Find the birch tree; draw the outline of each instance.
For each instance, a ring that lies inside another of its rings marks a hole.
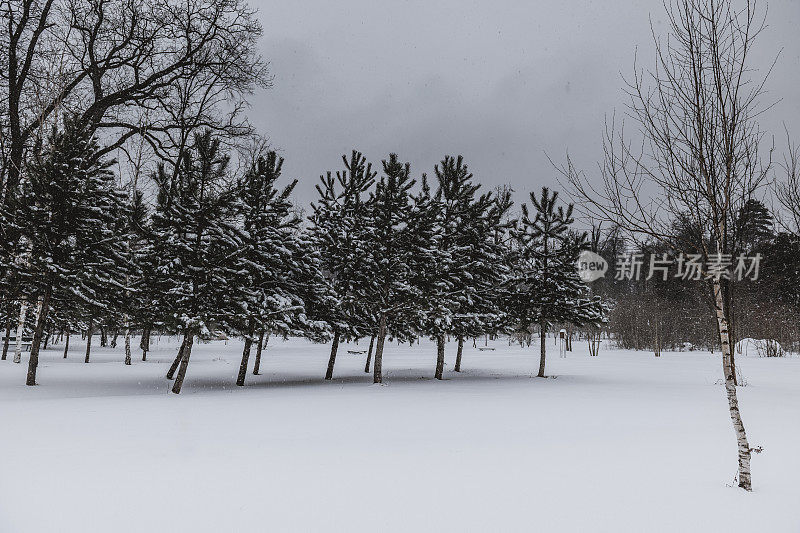
[[[636,63],[632,78],[626,80],[627,118],[635,127],[631,129],[613,119],[607,121],[604,138],[605,156],[601,165],[599,184],[589,179],[568,161],[560,168],[588,216],[617,223],[631,234],[646,235],[671,247],[677,253],[688,249],[699,250],[704,267],[716,258],[725,261],[733,254],[735,217],[764,185],[771,166],[771,149],[764,146],[764,133],[756,119],[765,108],[762,99],[768,72],[760,76],[750,63],[752,49],[765,24],[765,11],[758,8],[756,0],[674,0],[666,4],[668,35],[659,38],[652,29],[655,50],[654,66],[643,70]],[[731,301],[724,296],[724,276],[705,267],[702,272],[711,301],[721,348],[724,385],[738,452],[738,486],[751,491],[751,452],[737,398],[729,320]],[[680,217],[699,230],[696,238],[675,234],[673,222]]]

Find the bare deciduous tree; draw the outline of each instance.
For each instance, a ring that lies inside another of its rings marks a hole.
[[[233,136],[250,132],[249,124],[240,114],[252,89],[270,84],[266,63],[256,53],[261,27],[253,10],[241,0],[4,0],[0,5],[0,73],[4,82],[0,99],[3,104],[0,123],[4,150],[3,189],[6,201],[14,197],[26,159],[26,154],[44,127],[67,111],[101,137],[110,153],[135,136],[142,136],[159,156],[174,155],[197,129],[223,130]]]
[[[800,145],[792,143],[787,131],[788,151],[784,158],[783,162],[780,166],[785,174],[784,179],[777,183],[775,189],[775,195],[784,212],[782,217],[781,224],[786,230],[795,234],[800,234]]]
[[[654,68],[642,69],[635,65],[633,78],[626,81],[627,119],[635,125],[633,133],[613,118],[606,124],[599,184],[593,183],[568,160],[560,168],[587,216],[616,223],[632,234],[646,235],[671,247],[677,252],[700,252],[705,266],[718,254],[732,254],[734,247],[735,218],[741,207],[765,185],[771,165],[771,149],[764,155],[764,134],[756,120],[765,109],[761,102],[768,73],[758,78],[748,61],[755,40],[765,26],[766,10],[757,9],[756,0],[673,0],[666,6],[669,35],[662,39],[652,31],[655,48]],[[704,269],[703,275],[709,289],[722,350],[724,382],[730,414],[738,445],[738,486],[751,491],[751,451],[738,405],[730,332],[730,299],[725,296],[725,279]],[[693,232],[678,231],[677,219],[697,229]]]

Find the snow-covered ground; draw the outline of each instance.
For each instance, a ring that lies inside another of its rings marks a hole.
[[[738,358],[747,386],[740,389],[740,402],[752,445],[765,447],[753,460],[753,494],[731,487],[736,467],[735,443],[722,386],[720,357],[704,353],[666,353],[658,360],[649,353],[602,350],[598,358],[589,357],[583,342],[564,360],[550,341],[549,371],[556,379],[536,379],[537,350],[494,342],[495,352],[465,346],[463,373],[452,373],[455,343],[448,344],[446,381],[433,381],[435,348],[426,342],[414,347],[389,345],[385,356],[386,386],[375,386],[363,371],[364,357],[346,352],[367,347],[342,345],[333,382],[322,381],[329,347],[298,340],[270,340],[259,376],[249,375],[245,388],[234,386],[241,342],[201,344],[194,350],[182,395],[171,395],[164,375],[176,349],[176,339],[160,338],[146,362],[122,365],[122,349],[95,348],[91,364],[83,364],[82,345],[76,338],[68,360],[61,359],[60,346],[43,353],[38,387],[24,387],[25,363],[0,362],[0,532],[57,531],[423,531],[800,531],[800,358]]]

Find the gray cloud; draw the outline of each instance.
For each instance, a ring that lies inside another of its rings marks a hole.
[[[301,179],[297,189],[298,201],[304,205],[314,199],[314,187],[321,172],[340,168],[340,156],[356,147],[377,165],[390,152],[398,152],[418,174],[431,170],[445,154],[463,154],[474,173],[487,187],[509,183],[517,192],[518,201],[542,185],[556,185],[555,174],[544,153],[560,159],[567,148],[581,166],[591,171],[601,152],[600,142],[604,115],[623,110],[622,74],[630,73],[635,50],[645,62],[651,57],[649,14],[658,32],[662,27],[662,0],[631,2],[556,1],[518,2],[407,1],[390,3],[348,0],[335,3],[318,0],[277,3],[255,0],[265,27],[263,54],[272,64],[275,87],[253,97],[252,120],[285,156],[285,175]],[[777,52],[783,49],[769,84],[769,97],[780,101],[761,121],[782,147],[784,122],[800,136],[800,100],[796,97],[800,81],[800,2],[771,0],[768,27],[754,56],[755,66],[766,69]]]

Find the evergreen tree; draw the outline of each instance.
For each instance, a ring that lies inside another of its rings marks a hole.
[[[364,245],[371,199],[367,194],[373,185],[377,174],[361,153],[353,150],[349,160],[341,156],[346,169],[336,172],[335,176],[330,172],[320,178],[321,183],[316,186],[320,199],[312,205],[311,230],[315,246],[320,254],[323,269],[335,296],[335,301],[327,318],[333,330],[333,340],[325,379],[332,379],[333,372],[340,339],[358,338],[368,333],[374,334],[374,319],[364,294],[365,282],[363,275],[367,253]]]
[[[160,302],[162,319],[166,328],[183,335],[183,343],[168,375],[170,379],[177,370],[172,392],[179,393],[184,380],[195,336],[211,337],[219,332],[228,333],[237,327],[237,316],[247,313],[241,296],[243,275],[240,269],[241,235],[236,226],[237,190],[228,172],[229,157],[220,150],[220,143],[209,131],[195,136],[191,149],[187,151],[173,173],[161,172],[157,175],[158,195],[153,221],[155,237],[155,254],[159,261],[157,287],[165,296]]]
[[[737,243],[737,252],[749,253],[763,242],[770,239],[774,236],[772,215],[764,204],[760,201],[751,198],[742,206],[738,213],[735,223],[735,232]]]
[[[529,194],[536,214],[532,217],[527,204],[522,204],[522,216],[514,233],[517,256],[512,275],[508,282],[512,284],[509,312],[519,330],[530,331],[530,326],[537,323],[540,333],[540,360],[538,377],[545,377],[546,343],[546,334],[550,326],[557,323],[569,323],[579,326],[603,321],[604,310],[598,297],[588,297],[587,285],[579,279],[575,266],[580,250],[586,247],[586,234],[577,235],[568,231],[574,221],[572,204],[556,208],[558,193],[551,193],[545,186],[539,199],[533,192]]]
[[[382,359],[386,335],[391,333],[397,336],[408,333],[409,323],[401,314],[419,303],[421,291],[412,281],[414,274],[413,259],[420,250],[413,232],[411,190],[415,183],[410,173],[410,164],[401,162],[396,154],[390,154],[389,159],[383,161],[383,174],[377,183],[371,205],[370,215],[364,241],[367,248],[368,259],[364,267],[364,274],[369,282],[365,292],[378,318],[378,330],[373,371],[375,383],[382,383]]]
[[[91,309],[92,313],[109,315],[116,312],[120,293],[126,290],[124,281],[128,266],[124,256],[125,234],[120,231],[124,218],[124,194],[116,189],[113,175],[109,168],[114,162],[99,158],[100,146],[94,137],[71,120],[67,120],[62,131],[54,130],[40,155],[31,163],[27,179],[22,184],[24,194],[20,195],[18,211],[24,221],[21,231],[29,253],[19,274],[28,292],[28,301],[39,301],[26,384],[35,385],[39,350],[51,307],[54,303]]]
[[[320,269],[318,257],[308,238],[300,229],[301,219],[292,209],[290,195],[296,184],[296,179],[280,191],[275,185],[281,174],[283,161],[273,150],[255,162],[240,184],[239,210],[240,214],[242,250],[240,254],[241,271],[246,275],[240,286],[245,311],[240,318],[239,329],[244,333],[245,345],[236,385],[244,385],[252,343],[259,331],[259,339],[265,331],[285,336],[301,334],[318,340],[327,334],[327,325],[314,317],[317,309],[329,306],[330,291]]]
[[[156,254],[156,238],[152,225],[152,216],[145,202],[142,191],[137,190],[133,193],[129,215],[129,252],[132,258],[132,270],[128,284],[131,288],[127,300],[127,311],[130,322],[129,327],[134,327],[141,330],[140,348],[142,352],[142,360],[145,361],[149,348],[151,330],[162,323],[161,311],[164,307],[165,294],[158,290],[158,275],[159,259]],[[164,166],[159,169],[163,179]]]
[[[480,335],[490,330],[499,320],[500,314],[495,293],[505,274],[502,247],[497,239],[498,232],[502,232],[503,220],[511,204],[509,195],[497,203],[491,193],[479,195],[480,184],[475,183],[462,157],[446,157],[435,169],[438,186],[435,199],[439,207],[439,234],[435,241],[437,254],[428,268],[434,271],[435,281],[429,294],[430,314],[426,330],[437,340],[437,361],[435,377],[441,380],[444,363],[444,343],[447,335],[454,335],[459,341],[455,370],[460,371],[464,337]]]

